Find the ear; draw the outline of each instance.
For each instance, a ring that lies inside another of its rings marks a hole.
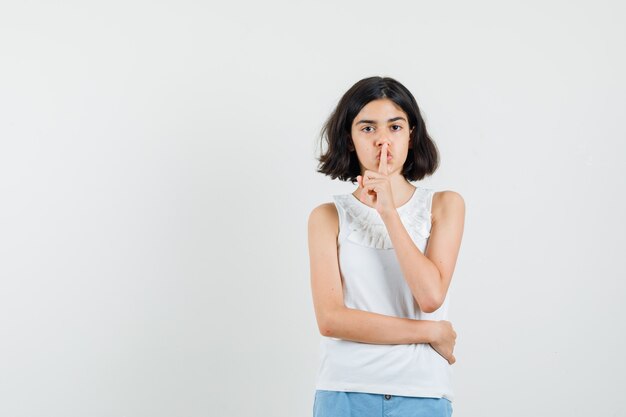
[[[348,135],[348,148],[351,152],[355,151],[355,148],[352,139],[350,135]]]

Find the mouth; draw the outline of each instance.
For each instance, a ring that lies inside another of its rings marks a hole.
[[[392,155],[389,153],[387,153],[387,157],[388,161],[390,159],[392,159]],[[381,154],[378,154],[376,157],[377,160],[379,160],[381,156]]]

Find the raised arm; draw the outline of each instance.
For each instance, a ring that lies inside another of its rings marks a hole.
[[[429,343],[452,364],[455,360],[452,351],[456,334],[448,321],[416,320],[385,315],[346,307],[343,300],[343,290],[338,260],[337,241],[339,221],[336,207],[331,203],[326,203],[315,208],[310,214],[308,224],[311,283],[314,307],[320,335],[359,342],[378,344],[396,344]]]
[[[438,309],[443,303],[450,285],[460,248],[464,227],[465,207],[464,200],[461,195],[453,191],[442,191],[434,194],[432,204],[432,221],[430,237],[424,253],[419,250],[409,236],[400,219],[398,213],[394,210],[382,216],[390,235],[400,265],[405,278],[421,310],[430,313]]]

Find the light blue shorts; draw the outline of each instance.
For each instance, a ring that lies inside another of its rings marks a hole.
[[[315,390],[313,417],[450,417],[453,411],[451,402],[445,398],[414,397],[354,392],[347,392],[323,390]]]

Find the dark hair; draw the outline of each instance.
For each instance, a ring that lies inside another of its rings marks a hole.
[[[349,150],[352,121],[365,105],[374,100],[384,98],[388,98],[401,108],[407,114],[410,130],[410,140],[412,144],[408,151],[402,174],[408,181],[416,181],[434,173],[439,166],[439,154],[436,146],[428,134],[416,100],[409,90],[393,78],[376,76],[363,79],[354,84],[343,96],[335,109],[325,123],[320,134],[320,142],[327,142],[327,152],[320,154],[317,172],[329,175],[333,179],[338,178],[343,181],[356,182],[356,178],[360,173],[360,167],[356,152]]]

